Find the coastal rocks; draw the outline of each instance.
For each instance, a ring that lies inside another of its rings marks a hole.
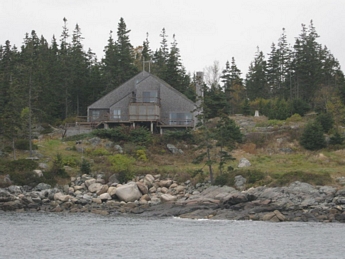
[[[121,201],[128,202],[132,202],[136,200],[139,200],[142,195],[139,190],[136,184],[134,183],[130,183],[121,186],[116,189],[116,195],[120,200]]]

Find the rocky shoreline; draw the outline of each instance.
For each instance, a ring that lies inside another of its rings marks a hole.
[[[33,188],[25,186],[10,186],[6,188],[0,188],[0,210],[21,212],[29,211],[83,213],[95,213],[103,215],[132,214],[138,214],[149,217],[153,216],[157,217],[176,216],[184,218],[199,219],[257,220],[277,222],[288,221],[313,222],[345,222],[345,188],[340,189],[330,186],[313,186],[309,184],[297,181],[285,187],[257,187],[242,191],[226,186],[214,186],[204,183],[193,186],[188,180],[184,183],[178,183],[170,179],[161,179],[160,175],[148,175],[139,177],[135,181],[124,184],[119,184],[115,176],[110,177],[107,184],[101,176],[93,177],[87,174],[79,177],[72,177],[70,184],[59,188],[42,183]]]

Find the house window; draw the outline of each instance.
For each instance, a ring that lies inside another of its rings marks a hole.
[[[117,109],[113,110],[113,119],[118,120],[122,119],[121,118],[121,110],[120,109]]]
[[[99,119],[100,115],[100,111],[96,110],[92,110],[91,115],[92,121]]]
[[[174,112],[169,114],[169,125],[191,125],[192,121],[192,114],[190,113],[176,113]]]
[[[156,103],[157,101],[158,94],[157,91],[144,91],[143,94],[143,102],[148,103]]]

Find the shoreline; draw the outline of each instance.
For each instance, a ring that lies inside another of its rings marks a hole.
[[[336,222],[345,223],[345,188],[340,189],[330,186],[313,186],[309,184],[297,181],[285,187],[267,187],[261,186],[242,191],[226,186],[213,186],[205,183],[194,186],[188,181],[181,184],[169,179],[160,179],[160,175],[153,176],[149,174],[122,185],[116,182],[109,182],[105,184],[103,179],[85,175],[76,178],[72,177],[70,184],[59,188],[54,188],[42,182],[30,190],[24,186],[10,186],[6,188],[0,188],[0,211],[27,212],[54,212],[77,213],[92,213],[102,215],[125,215],[130,214],[148,217],[175,217],[193,219],[228,220],[243,220],[281,222]]]

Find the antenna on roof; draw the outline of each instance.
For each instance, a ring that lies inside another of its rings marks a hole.
[[[152,57],[149,61],[145,61],[145,59],[143,56],[143,71],[145,71],[145,63],[149,63],[149,71],[148,71],[150,74],[150,66],[152,61]]]

